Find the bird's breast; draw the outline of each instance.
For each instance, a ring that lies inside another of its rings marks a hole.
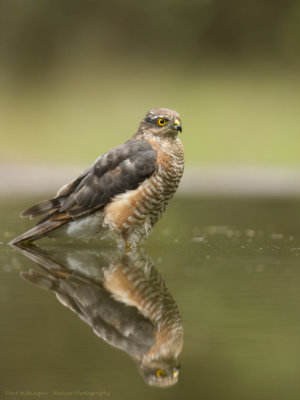
[[[149,143],[157,150],[156,170],[152,176],[141,183],[137,189],[128,191],[115,197],[111,203],[106,206],[105,211],[105,223],[115,230],[122,232],[133,232],[137,236],[134,240],[139,240],[141,236],[149,234],[153,226],[158,220],[164,211],[170,199],[176,191],[183,173],[184,163],[184,158],[183,147],[179,139],[173,143],[165,142],[159,143],[156,141]]]
[[[184,167],[184,153],[183,146],[180,140],[178,138],[173,141],[164,141],[158,142],[154,141],[150,143],[157,150],[157,162],[156,160],[157,168],[156,172],[153,176],[153,184],[158,186],[162,196],[163,200],[167,202],[172,196],[176,191],[183,173]]]

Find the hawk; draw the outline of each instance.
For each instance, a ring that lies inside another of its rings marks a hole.
[[[156,108],[149,111],[143,119],[133,137],[123,144],[114,148],[101,156],[86,170],[79,177],[62,187],[54,198],[36,204],[22,212],[21,216],[33,218],[43,216],[36,226],[12,240],[9,244],[17,244],[23,242],[30,242],[53,233],[59,228],[64,228],[64,232],[67,236],[84,237],[90,237],[100,233],[113,235],[118,243],[130,247],[134,247],[148,236],[156,223],[164,212],[169,201],[177,189],[184,170],[184,152],[182,144],[177,134],[182,131],[181,119],[176,111],[163,108]]]
[[[150,259],[144,256],[138,250],[125,253],[101,253],[84,249],[79,252],[71,252],[63,255],[64,263],[56,260],[61,255],[56,255],[55,261],[50,255],[36,246],[14,246],[23,254],[39,264],[45,270],[45,274],[34,270],[27,272],[21,272],[21,277],[31,284],[55,293],[58,300],[75,313],[94,330],[95,334],[111,345],[126,352],[133,360],[147,384],[154,386],[169,386],[174,384],[178,381],[180,368],[178,359],[183,347],[183,329],[182,320],[177,306],[160,274],[154,267]]]

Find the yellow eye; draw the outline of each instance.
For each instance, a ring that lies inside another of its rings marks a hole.
[[[158,377],[162,377],[166,375],[165,371],[161,369],[158,369],[156,372],[156,376]]]
[[[166,120],[168,119],[166,119],[161,118],[157,120],[157,124],[160,126],[162,126],[166,125],[168,121]]]

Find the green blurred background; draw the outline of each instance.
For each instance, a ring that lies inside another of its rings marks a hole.
[[[148,109],[154,107],[171,107],[181,113],[184,128],[182,137],[185,147],[187,164],[223,164],[295,165],[299,162],[300,129],[300,2],[292,0],[257,0],[249,1],[227,0],[154,0],[150,1],[126,0],[101,1],[97,0],[1,0],[0,5],[0,128],[1,141],[0,156],[3,161],[70,163],[89,164],[100,154],[123,142],[134,133],[140,120]]]

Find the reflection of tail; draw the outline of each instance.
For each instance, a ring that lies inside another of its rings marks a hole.
[[[70,221],[66,219],[60,220],[51,220],[51,219],[45,221],[41,223],[24,233],[10,241],[9,244],[14,245],[23,242],[29,241],[33,241],[42,237],[46,235],[53,230],[54,230]]]
[[[30,269],[29,273],[22,271],[20,273],[21,277],[25,280],[29,282],[33,285],[37,286],[43,289],[52,291],[56,289],[56,279],[50,276],[51,275],[45,276],[45,275]]]
[[[31,244],[27,246],[19,245],[13,245],[14,249],[20,252],[27,257],[37,263],[42,267],[47,270],[52,270],[59,271],[62,269],[62,265],[49,257],[47,252],[38,247],[33,244]]]

